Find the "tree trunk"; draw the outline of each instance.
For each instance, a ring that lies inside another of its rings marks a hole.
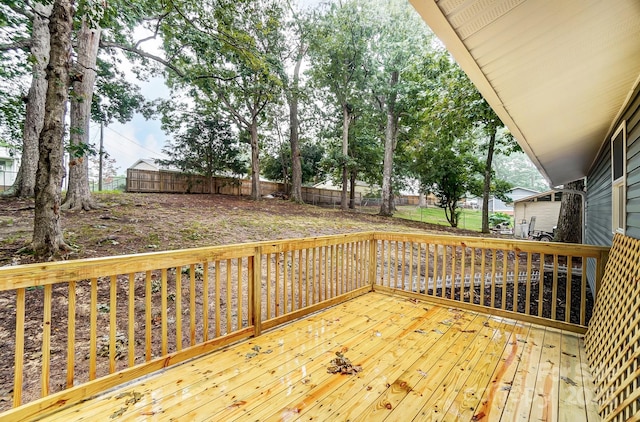
[[[84,146],[89,145],[89,129],[92,99],[96,76],[96,64],[101,28],[91,29],[84,18],[77,36],[77,62],[73,70],[70,118],[71,127],[70,134],[70,145],[79,149],[72,149],[69,159],[69,177],[67,193],[62,205],[62,209],[88,210],[96,208],[89,186],[88,173],[88,158]]]
[[[393,216],[392,191],[392,186],[391,182],[392,176],[394,152],[396,144],[396,140],[398,123],[398,117],[395,108],[397,93],[394,89],[398,83],[398,71],[393,71],[391,74],[390,86],[391,90],[387,102],[387,120],[385,132],[384,157],[383,166],[383,173],[381,199],[381,206],[379,215],[386,216]]]
[[[484,173],[483,199],[482,214],[482,226],[481,233],[490,233],[489,222],[489,212],[488,207],[491,188],[492,166],[496,137],[496,128],[493,128],[490,136]]]
[[[293,84],[289,98],[290,135],[290,141],[292,165],[292,180],[291,199],[296,202],[303,203],[302,190],[302,179],[301,156],[299,146],[299,129],[298,110],[299,88],[299,74],[301,65],[304,55],[304,46],[301,44],[293,75]]]
[[[259,200],[261,197],[260,172],[259,157],[258,128],[258,124],[256,118],[253,118],[250,125],[251,157],[251,180],[252,184],[251,195],[251,199],[255,200]]]
[[[348,197],[347,193],[348,185],[348,168],[347,170],[348,162],[347,164],[348,156],[348,143],[349,133],[350,117],[349,107],[347,103],[343,103],[343,123],[342,146],[342,152],[344,161],[342,171],[342,182],[341,205],[341,209],[345,212],[348,208]]]
[[[61,252],[69,249],[64,241],[59,219],[60,215],[60,192],[63,173],[62,168],[64,126],[69,83],[69,53],[71,49],[71,34],[73,18],[72,0],[55,0],[49,24],[51,44],[50,59],[47,71],[48,88],[46,94],[44,124],[39,139],[39,157],[36,175],[34,228],[32,246],[36,260],[50,260],[58,257]]]
[[[356,182],[357,172],[353,171],[350,174],[350,182],[349,203],[349,208],[351,209],[355,209],[355,204]]]
[[[7,196],[28,197],[33,197],[38,163],[38,145],[40,133],[44,123],[45,101],[47,88],[46,69],[49,60],[50,38],[47,18],[51,13],[51,5],[43,5],[35,2],[30,52],[34,60],[32,70],[32,82],[27,97],[26,111],[23,135],[21,162],[17,176],[12,187],[2,194]]]
[[[580,194],[573,194],[564,192],[562,196],[560,212],[554,240],[559,242],[572,243],[582,243],[582,198]],[[584,191],[584,180],[578,180],[565,185],[565,189],[575,190],[580,191]]]

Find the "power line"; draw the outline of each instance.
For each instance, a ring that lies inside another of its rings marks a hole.
[[[162,154],[155,151],[149,149],[133,140],[122,134],[113,129],[108,126],[105,126],[105,127],[119,136],[126,140],[151,153],[160,157],[162,157]]]

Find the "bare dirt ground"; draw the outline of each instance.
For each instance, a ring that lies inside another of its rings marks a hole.
[[[301,205],[277,199],[254,201],[239,197],[215,195],[156,194],[97,194],[97,199],[104,206],[100,209],[87,212],[64,212],[61,221],[66,241],[77,249],[65,258],[72,259],[107,256],[225,244],[323,235],[374,230],[424,232],[435,232],[479,236],[477,232],[393,218],[387,218],[356,211],[347,212],[308,205]],[[0,198],[0,266],[34,262],[30,255],[16,253],[30,240],[33,226],[33,200]]]

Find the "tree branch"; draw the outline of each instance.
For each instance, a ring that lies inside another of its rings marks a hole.
[[[190,76],[181,69],[169,61],[162,58],[156,55],[149,53],[134,46],[125,45],[110,41],[100,39],[100,46],[104,48],[115,48],[130,52],[157,62],[163,65],[174,72],[178,76],[183,79],[187,79],[193,81],[203,79],[213,79],[221,81],[230,81],[235,80],[238,76],[228,77],[224,77],[216,75],[206,75]]]
[[[31,40],[29,39],[20,39],[11,43],[4,44],[0,44],[0,51],[19,50],[29,50],[31,46]]]

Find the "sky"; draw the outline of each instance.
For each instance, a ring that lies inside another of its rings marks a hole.
[[[132,120],[126,124],[114,123],[104,128],[104,149],[111,158],[115,159],[119,174],[126,174],[126,169],[130,167],[138,160],[144,158],[167,158],[161,151],[167,138],[161,128],[159,120],[146,120],[141,114],[136,114]],[[141,88],[143,96],[148,100],[169,97],[169,89],[165,86],[163,78],[153,78],[148,81],[140,82],[130,73],[130,81],[138,84]],[[95,124],[91,126],[91,139],[98,146],[99,138],[99,125]]]
[[[111,158],[116,159],[117,175],[126,175],[126,169],[130,167],[138,160],[144,158],[167,158],[162,151],[168,136],[162,131],[159,120],[146,120],[141,114],[136,114],[134,118],[126,124],[114,123],[104,129],[104,148]],[[147,81],[139,81],[131,70],[133,66],[123,58],[122,65],[129,81],[141,87],[142,95],[149,101],[159,98],[169,99],[170,95],[169,89],[165,86],[163,78],[159,77],[151,78]],[[151,40],[144,42],[141,46],[145,51],[159,56],[163,56],[159,40]],[[90,130],[91,141],[97,146],[99,145],[99,125],[92,124]],[[300,0],[300,5],[305,8],[317,6],[322,0]],[[148,37],[151,33],[140,28],[136,31],[135,38],[140,39]]]

